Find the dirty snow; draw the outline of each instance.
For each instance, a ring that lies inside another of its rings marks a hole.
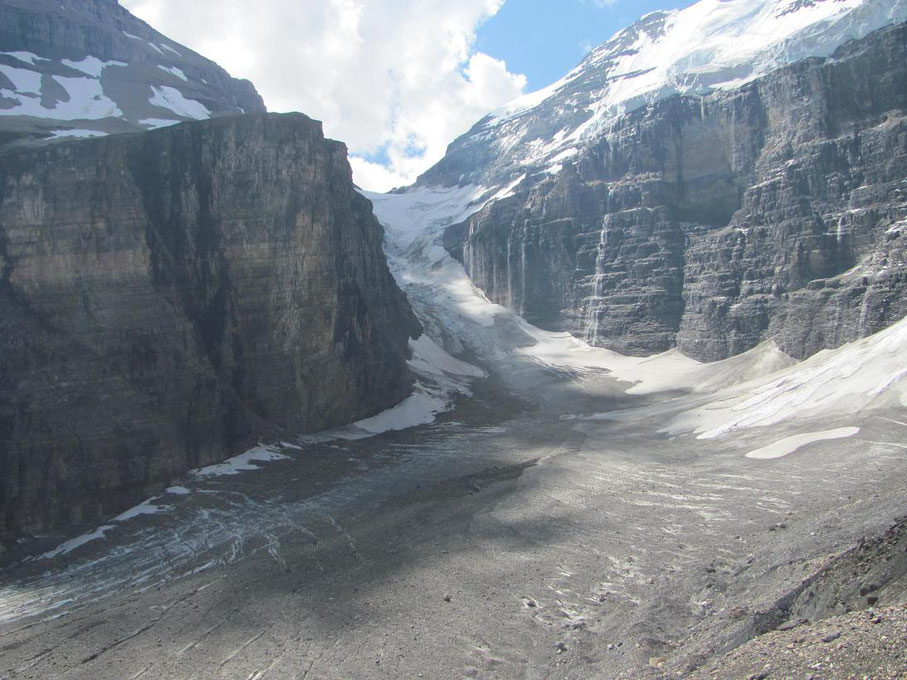
[[[111,525],[104,525],[91,532],[66,541],[53,550],[45,553],[38,557],[38,559],[52,559],[60,555],[65,555],[90,542],[105,538],[106,533],[115,527]]]
[[[819,442],[853,437],[861,431],[859,427],[844,427],[826,431],[804,433],[784,438],[761,448],[745,454],[747,458],[763,460],[770,460],[785,457],[810,444]]]
[[[142,503],[128,510],[113,518],[111,521],[119,523],[125,522],[136,517],[144,515],[154,515],[164,513],[171,509],[171,506],[159,505],[154,505],[153,501],[161,499],[161,496],[153,496]]]
[[[260,466],[255,463],[269,462],[288,459],[286,455],[282,454],[276,447],[261,445],[237,456],[231,458],[222,463],[208,466],[188,473],[194,477],[208,477],[231,476],[246,471],[257,470]]]

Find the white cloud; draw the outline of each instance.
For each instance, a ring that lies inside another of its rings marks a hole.
[[[347,143],[353,154],[376,160],[353,159],[355,178],[362,186],[380,191],[413,181],[417,175],[442,157],[448,143],[488,112],[522,93],[527,78],[508,72],[506,64],[474,49],[476,26],[496,13],[505,0],[319,0],[262,0],[253,7],[245,0],[120,0],[123,5],[169,37],[213,59],[235,76],[251,79],[272,111],[301,111],[324,122],[326,134]]]

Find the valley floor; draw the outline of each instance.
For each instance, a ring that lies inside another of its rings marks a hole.
[[[818,632],[792,624],[907,601],[907,542],[900,524],[907,515],[907,419],[896,401],[865,410],[811,412],[758,427],[725,428],[726,434],[703,439],[681,424],[708,403],[718,409],[740,395],[669,389],[668,370],[650,372],[662,389],[630,395],[615,356],[601,362],[565,360],[557,348],[572,345],[562,336],[538,334],[511,314],[464,311],[455,275],[441,295],[422,277],[444,268],[411,250],[407,257],[426,266],[396,271],[431,335],[488,372],[431,424],[361,439],[309,438],[281,451],[286,457],[238,475],[192,476],[144,509],[159,512],[128,517],[72,551],[7,567],[0,582],[0,678],[453,678],[626,678],[699,677],[846,678],[822,667],[830,648],[852,640],[850,633],[813,646],[773,673],[757,649],[747,662],[747,640],[780,627],[816,636]],[[879,664],[866,677],[905,677],[907,666],[903,609],[891,609],[875,627],[888,647],[866,645]],[[713,369],[729,387],[753,377],[740,362]],[[805,434],[799,448],[782,444],[788,436]],[[779,660],[794,643],[777,637]],[[761,450],[779,458],[746,457]]]

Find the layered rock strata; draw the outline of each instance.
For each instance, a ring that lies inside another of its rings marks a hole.
[[[595,344],[634,354],[654,353],[676,346],[697,359],[714,360],[745,351],[771,336],[790,354],[800,358],[880,330],[907,313],[907,24],[899,24],[844,45],[830,59],[810,59],[783,68],[739,88],[703,96],[675,96],[613,119],[607,131],[548,172],[527,173],[504,199],[495,202],[445,234],[445,244],[492,300],[511,307],[542,327],[567,330]],[[425,176],[430,180],[455,157]]]
[[[178,473],[226,458],[265,438],[290,436],[353,421],[398,403],[410,390],[408,337],[419,335],[419,325],[389,272],[382,249],[383,233],[367,201],[354,190],[344,145],[323,138],[320,124],[301,115],[256,114],[180,125],[146,133],[66,143],[36,150],[13,151],[0,160],[0,537],[83,523],[118,511],[158,490]]]

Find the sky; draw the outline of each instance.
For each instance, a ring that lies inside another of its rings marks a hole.
[[[299,111],[324,122],[325,134],[348,144],[355,181],[364,188],[380,192],[408,184],[442,157],[448,144],[488,113],[520,95],[541,88],[561,78],[580,62],[586,52],[649,11],[690,6],[691,0],[257,0],[253,10],[247,0],[120,0],[120,4],[172,39],[217,62],[233,76],[252,80],[271,112]]]

